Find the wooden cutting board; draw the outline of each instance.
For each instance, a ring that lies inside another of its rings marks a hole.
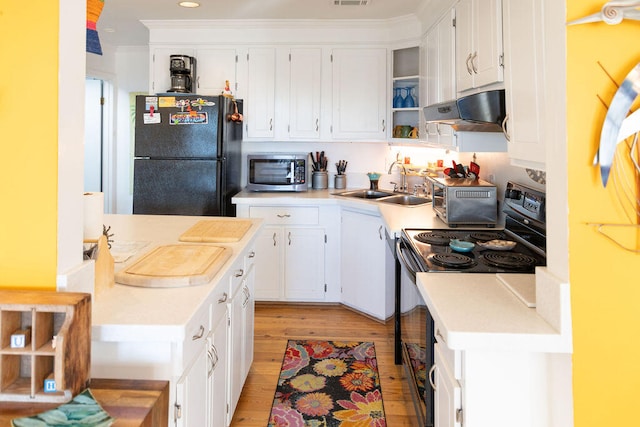
[[[115,274],[115,281],[121,284],[144,287],[179,287],[200,285],[210,282],[222,266],[231,256],[232,250],[224,247],[209,245],[164,245],[156,248],[143,256],[133,264]]]
[[[186,242],[208,242],[227,243],[240,241],[252,224],[252,220],[232,219],[229,220],[202,220],[198,222],[181,235],[179,240]]]

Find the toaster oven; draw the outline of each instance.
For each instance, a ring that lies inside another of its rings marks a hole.
[[[446,178],[431,178],[432,188],[432,205],[436,215],[451,228],[460,225],[485,225],[489,227],[495,227],[498,215],[497,196],[497,190],[495,185],[479,179],[459,178]]]

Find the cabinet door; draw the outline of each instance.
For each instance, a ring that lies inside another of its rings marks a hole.
[[[153,48],[151,52],[150,83],[149,93],[162,93],[166,92],[171,88],[170,71],[170,55],[181,55],[194,56],[194,49],[179,47],[171,47],[167,48]]]
[[[187,369],[185,373],[176,383],[176,399],[174,408],[177,427],[189,427],[198,425],[203,426],[207,425],[208,405],[207,390],[209,389],[208,382],[209,361],[207,345],[202,345],[201,349],[191,366]]]
[[[515,165],[544,169],[545,153],[543,119],[545,100],[544,59],[544,44],[545,38],[543,16],[543,6],[539,1],[529,0],[504,0],[505,56],[505,90],[507,114],[506,131],[509,141],[508,148],[509,156]]]
[[[426,64],[428,99],[428,105],[456,99],[456,81],[454,69],[455,53],[454,55],[455,46],[454,23],[455,11],[451,10],[445,14],[429,32],[426,37]],[[442,148],[452,148],[454,142],[452,129],[449,125],[436,123],[426,123],[426,139],[429,143]]]
[[[503,81],[503,68],[501,62],[503,51],[502,28],[502,7],[501,0],[475,0],[473,15],[474,21],[473,25],[474,31],[474,56],[472,60],[472,67],[474,70],[474,86],[479,87],[490,84]]]
[[[344,210],[342,214],[341,259],[342,264],[341,271],[342,303],[382,320],[386,318],[385,307],[385,247],[386,243],[384,226],[381,218],[367,214]]]
[[[444,15],[437,25],[438,39],[438,47],[437,51],[438,61],[438,102],[442,102],[456,99],[457,95],[456,90],[455,63],[455,9],[452,9]]]
[[[473,30],[472,7],[472,0],[460,0],[455,8],[456,24],[455,44],[456,46],[456,83],[457,91],[460,92],[473,87],[473,69],[471,63],[473,52]]]
[[[289,87],[289,137],[293,139],[318,139],[320,134],[321,90],[321,72],[322,50],[318,48],[296,48],[290,50],[289,61],[290,72]]]
[[[324,229],[318,228],[286,228],[284,237],[285,255],[285,271],[284,275],[285,283],[285,299],[299,301],[320,301],[324,299],[324,287],[325,283],[324,276]]]
[[[387,54],[386,49],[371,48],[367,49],[347,48],[333,49],[332,57],[333,109],[332,134],[334,139],[386,139],[386,58]]]
[[[196,93],[204,95],[220,95],[223,91],[227,80],[229,81],[231,90],[235,95],[236,87],[236,70],[237,56],[235,49],[223,48],[203,48],[197,48],[195,55],[197,59],[196,68]]]
[[[436,344],[435,349],[435,369],[434,373],[435,393],[434,424],[439,427],[461,427],[461,386],[452,374],[451,368],[447,365],[443,356],[441,353],[440,344]]]
[[[455,6],[456,26],[455,42],[456,46],[456,61],[457,91],[461,92],[465,90],[503,81],[503,69],[501,65],[502,47],[502,7],[501,0],[462,0]]]
[[[242,304],[243,301],[241,287],[232,298],[228,306],[230,319],[229,324],[228,351],[227,356],[229,360],[228,388],[229,404],[229,417],[231,418],[237,404],[243,386],[242,369],[242,349],[243,345]]]
[[[281,284],[283,281],[283,241],[282,237],[283,231],[282,227],[272,226],[265,226],[256,239],[256,251],[257,255],[255,263],[256,276],[255,285],[255,300],[278,300],[282,297],[281,292]]]
[[[242,287],[242,326],[243,330],[242,369],[242,384],[246,381],[253,360],[254,338],[254,326],[255,304],[254,294],[255,269],[252,264],[248,269]]]
[[[224,314],[213,327],[209,339],[209,369],[208,373],[209,381],[209,391],[208,395],[209,417],[211,427],[226,427],[230,421],[231,416],[227,412],[227,364],[228,362],[226,348],[227,348],[228,314],[225,308]]]
[[[249,138],[273,138],[275,126],[275,84],[276,78],[275,55],[275,48],[250,48],[248,51],[248,77],[247,98],[245,102],[245,107],[246,111],[245,115],[247,136]]]

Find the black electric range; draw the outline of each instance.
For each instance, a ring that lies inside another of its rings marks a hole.
[[[402,245],[406,247],[417,272],[503,273],[508,272],[535,273],[535,266],[546,266],[546,229],[545,212],[546,200],[543,192],[508,181],[503,202],[503,211],[505,215],[505,229],[500,231],[476,229],[427,229],[407,228],[402,230],[401,237]],[[450,246],[451,239],[475,244],[470,252],[457,251]],[[506,241],[515,246],[511,249],[489,243],[495,240]]]
[[[545,193],[508,181],[502,205],[505,216],[505,230],[487,229],[427,229],[409,228],[403,229],[396,243],[396,279],[395,356],[396,364],[403,364],[407,373],[409,390],[415,409],[416,418],[415,425],[422,427],[434,426],[434,392],[427,379],[429,370],[434,364],[435,333],[433,319],[416,285],[416,273],[534,273],[536,266],[546,266],[546,232],[545,209],[546,202]],[[460,252],[453,249],[449,243],[454,239],[475,244],[470,252]],[[516,246],[509,250],[495,250],[506,248],[498,245],[491,249],[486,247],[486,243],[494,240],[507,241]]]

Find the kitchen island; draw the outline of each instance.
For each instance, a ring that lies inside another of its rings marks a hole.
[[[253,262],[257,256],[253,246],[263,222],[256,218],[238,242],[204,243],[229,248],[232,254],[208,283],[195,286],[171,287],[139,287],[117,284],[97,294],[93,302],[92,323],[92,377],[121,379],[170,380],[169,416],[170,424],[179,426],[208,425],[228,425],[251,362],[253,350]],[[234,218],[149,215],[105,215],[105,224],[113,235],[113,252],[116,273],[131,265],[160,245],[189,244],[180,242],[180,236],[200,221],[238,221]]]

